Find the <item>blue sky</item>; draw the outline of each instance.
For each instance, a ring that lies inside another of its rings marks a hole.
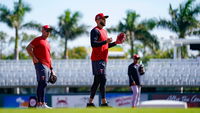
[[[180,3],[185,0],[103,0],[99,1],[95,0],[27,0],[23,0],[27,3],[32,7],[32,9],[31,13],[26,15],[26,20],[35,20],[43,24],[47,24],[48,23],[53,25],[57,25],[58,21],[58,16],[59,16],[64,13],[65,9],[69,9],[72,11],[80,11],[82,14],[82,22],[86,24],[93,25],[95,25],[94,21],[94,17],[97,13],[102,12],[110,16],[109,20],[108,21],[108,26],[111,25],[115,25],[126,16],[126,11],[129,9],[134,10],[139,14],[141,15],[141,19],[156,17],[168,17],[168,11],[169,3],[171,3],[173,7],[177,7],[179,3]],[[1,2],[10,8],[12,8],[13,4],[13,1],[19,1],[17,0],[0,0]]]
[[[109,19],[107,19],[107,26],[105,27],[115,26],[119,23],[118,22],[123,20],[123,19],[126,15],[126,11],[129,10],[133,10],[140,14],[140,20],[151,18],[169,18],[168,12],[169,4],[171,3],[173,8],[177,8],[179,4],[186,0],[28,0],[24,1],[32,7],[32,11],[28,14],[26,15],[25,20],[26,21],[34,20],[42,24],[47,24],[55,26],[57,26],[58,22],[58,17],[62,14],[63,14],[65,10],[70,9],[72,12],[77,11],[81,12],[82,16],[80,23],[86,24],[90,26],[89,30],[96,25],[94,19],[95,15],[100,12],[105,13],[103,14],[109,15]],[[70,41],[69,47],[82,46],[90,47],[89,41],[89,37],[85,35],[83,36],[79,36],[81,37],[76,40],[72,41]],[[167,30],[161,30],[155,29],[157,30],[151,31],[159,37],[164,37],[166,38],[173,34]],[[2,31],[9,32],[9,34],[14,36],[14,30],[13,30],[9,28],[5,25],[0,23],[0,30]],[[0,0],[1,3],[4,4],[10,8],[14,7],[13,6],[13,1],[19,1],[17,0]],[[110,34],[111,37],[115,38],[117,34]],[[41,33],[36,33],[37,36]]]

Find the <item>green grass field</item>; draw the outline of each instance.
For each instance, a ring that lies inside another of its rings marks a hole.
[[[138,108],[134,109],[130,108],[63,108],[45,109],[7,109],[1,108],[0,111],[0,113],[200,113],[200,108],[192,108],[186,109],[168,108]]]

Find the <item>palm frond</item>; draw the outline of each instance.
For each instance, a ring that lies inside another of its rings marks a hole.
[[[87,30],[86,32],[87,26],[83,25],[81,25],[77,27],[72,29],[72,30],[71,34],[69,38],[70,40],[74,40],[75,38],[76,37],[84,33],[88,34]]]
[[[22,42],[31,42],[29,41],[33,40],[33,38],[37,37],[34,35],[30,35],[24,32],[23,31],[21,35],[22,35],[21,43]]]
[[[8,34],[2,31],[0,31],[0,41],[3,42],[4,42],[6,38],[8,35]]]
[[[22,1],[22,0],[17,1],[19,2],[14,2],[14,8],[13,15],[15,15],[14,18],[15,16],[15,20],[19,23],[15,23],[15,26],[20,26],[23,21],[25,14],[31,11],[31,7],[27,4],[23,2]]]
[[[192,8],[188,15],[189,16],[194,17],[198,17],[198,16],[200,13],[200,4],[196,5],[193,9]]]
[[[154,18],[146,20],[144,20],[140,23],[146,27],[144,28],[148,28],[146,29],[151,30],[155,28],[158,22],[158,20]]]
[[[175,24],[170,21],[164,19],[160,19],[158,23],[157,22],[157,27],[162,27],[160,28],[168,29],[173,32],[178,32],[178,29],[176,25],[173,25]]]
[[[41,31],[42,25],[36,22],[32,21],[29,22],[24,24],[19,28],[22,29],[33,29],[39,31]]]
[[[12,11],[4,5],[0,4],[0,21],[6,24],[10,27],[13,27],[13,25],[10,18],[10,15],[12,15]]]

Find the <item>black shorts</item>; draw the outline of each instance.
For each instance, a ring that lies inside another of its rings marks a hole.
[[[102,60],[98,60],[100,61],[92,61],[92,67],[93,75],[106,75],[106,65],[107,65],[106,61]]]

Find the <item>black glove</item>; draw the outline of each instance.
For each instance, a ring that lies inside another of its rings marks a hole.
[[[143,75],[145,73],[144,66],[145,65],[140,65],[139,70],[140,75]]]
[[[49,77],[48,82],[51,82],[49,83],[54,84],[57,80],[57,75],[56,77],[55,73],[51,72]]]

